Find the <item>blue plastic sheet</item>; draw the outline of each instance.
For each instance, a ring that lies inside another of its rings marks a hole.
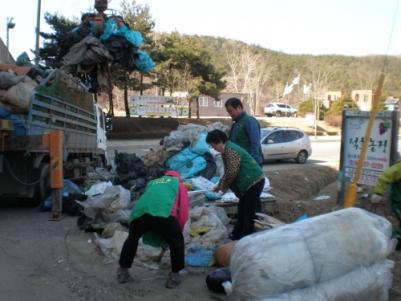
[[[139,47],[143,44],[143,39],[142,34],[136,31],[132,31],[125,25],[124,25],[119,28],[118,29],[117,23],[115,19],[111,18],[112,19],[108,19],[105,23],[104,31],[100,38],[102,42],[109,40],[111,36],[115,35],[116,36],[121,36],[123,37],[134,46]]]
[[[138,52],[137,50],[138,57],[139,58],[135,59],[134,63],[138,70],[142,72],[149,72],[153,70],[155,66],[155,64],[151,58],[146,52],[139,50]]]
[[[187,179],[193,177],[206,168],[207,164],[206,160],[200,155],[193,152],[187,147],[180,152],[169,159],[168,159],[166,163],[170,170],[171,169],[177,171],[180,173],[183,179]]]
[[[0,107],[0,118],[5,118],[9,117],[10,113],[11,115],[10,111],[3,107]]]
[[[307,213],[304,214],[296,218],[293,222],[294,223],[299,222],[303,220],[308,219],[309,217]]]
[[[62,195],[63,197],[67,197],[69,194],[74,193],[81,193],[81,191],[79,187],[76,184],[69,180],[64,180],[63,182]],[[41,210],[43,211],[47,211],[51,210],[53,202],[53,199],[51,195],[50,196],[46,198],[43,202],[41,206]]]
[[[18,136],[23,136],[27,135],[27,131],[26,120],[18,115],[10,114],[6,119],[10,120],[12,122],[13,126],[13,135]]]
[[[193,247],[188,250],[186,255],[185,258],[186,265],[194,267],[208,267],[211,265],[213,254],[213,250],[208,249],[200,247]]]
[[[218,194],[214,192],[205,192],[204,194],[207,199],[207,200],[211,201],[215,201],[216,200],[221,199],[221,195]]]
[[[209,146],[206,141],[207,133],[205,132],[201,132],[198,137],[198,139],[196,143],[191,149],[192,152],[202,155],[208,152],[209,152]]]

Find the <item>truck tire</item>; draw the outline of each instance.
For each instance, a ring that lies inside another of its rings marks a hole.
[[[36,186],[34,200],[35,204],[39,205],[40,204],[50,195],[51,191],[50,180],[51,182],[50,175],[50,167],[49,163],[45,162],[42,162],[39,167],[39,172],[40,180],[38,184]]]

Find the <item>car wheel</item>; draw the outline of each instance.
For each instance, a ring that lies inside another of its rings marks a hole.
[[[308,153],[304,150],[303,150],[299,152],[296,158],[297,163],[302,164],[306,163],[306,162],[308,158]]]

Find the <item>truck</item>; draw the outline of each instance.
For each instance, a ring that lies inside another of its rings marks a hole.
[[[51,160],[48,146],[44,143],[46,135],[53,131],[62,131],[63,174],[65,179],[76,179],[85,177],[89,167],[103,166],[107,165],[106,154],[106,129],[104,114],[100,106],[95,102],[92,94],[86,91],[78,81],[73,81],[69,75],[59,72],[52,78],[51,83],[44,81],[35,88],[29,99],[29,106],[26,113],[15,113],[0,109],[0,198],[26,198],[38,201],[43,200],[50,192],[50,166]]]

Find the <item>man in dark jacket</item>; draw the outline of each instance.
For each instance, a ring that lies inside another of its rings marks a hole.
[[[263,156],[261,148],[260,137],[260,126],[257,120],[253,117],[248,114],[243,110],[243,106],[241,101],[237,98],[231,98],[226,101],[225,106],[228,113],[231,117],[233,119],[233,123],[230,131],[229,140],[233,142],[241,147],[247,151],[255,160],[261,167],[263,163]]]

